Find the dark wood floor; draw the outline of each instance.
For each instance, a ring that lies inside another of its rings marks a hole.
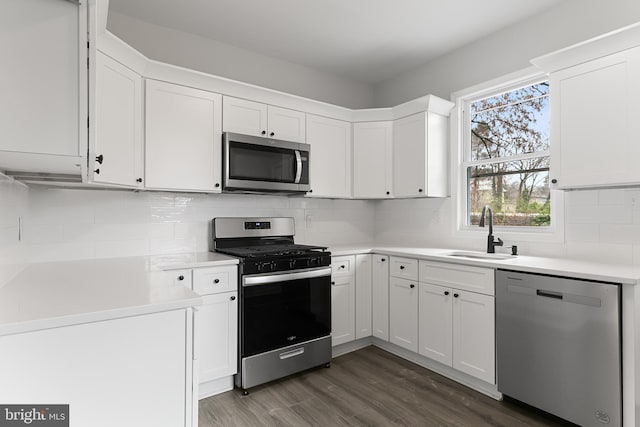
[[[458,426],[552,426],[559,425],[547,418],[509,402],[497,401],[430,371],[375,347],[366,348],[334,359],[329,369],[320,368],[252,389],[248,396],[243,396],[237,389],[200,401],[199,427],[228,426]]]

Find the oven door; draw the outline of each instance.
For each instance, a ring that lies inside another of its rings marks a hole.
[[[283,273],[249,275],[243,276],[242,281],[240,316],[240,330],[241,356],[246,357],[322,337],[331,335],[331,268],[324,267],[317,269],[296,270]]]
[[[224,169],[224,182],[223,191],[240,191],[305,192],[309,190],[309,161],[310,149],[309,145],[239,134],[225,133],[223,137]]]

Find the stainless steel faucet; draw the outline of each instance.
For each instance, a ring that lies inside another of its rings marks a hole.
[[[484,228],[485,224],[485,218],[488,212],[488,217],[489,231],[487,243],[487,253],[495,253],[495,246],[503,246],[504,242],[499,238],[496,241],[493,235],[493,214],[491,208],[488,206],[484,206],[482,210],[479,226]]]

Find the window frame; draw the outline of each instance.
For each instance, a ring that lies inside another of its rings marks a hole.
[[[486,163],[494,163],[498,159],[471,161],[470,131],[470,122],[467,117],[467,106],[475,101],[544,81],[549,79],[549,75],[534,67],[529,68],[458,91],[453,93],[451,98],[455,105],[451,115],[451,182],[453,205],[453,233],[455,237],[477,238],[487,233],[486,229],[468,224],[467,211],[469,193],[467,177],[467,168],[471,165]],[[551,210],[551,225],[547,227],[523,226],[519,227],[507,226],[494,226],[494,234],[506,241],[508,245],[520,242],[542,242],[559,243],[564,242],[564,199],[562,191],[550,188]],[[530,153],[503,158],[499,161],[508,161],[529,158],[550,156],[550,149],[543,152]],[[553,102],[550,94],[549,103]]]

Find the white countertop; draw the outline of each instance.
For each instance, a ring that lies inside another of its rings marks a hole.
[[[373,253],[468,265],[481,266],[493,268],[510,269],[527,272],[573,277],[582,279],[629,284],[638,284],[640,280],[640,266],[627,266],[557,258],[549,258],[520,255],[506,260],[478,259],[455,257],[447,255],[456,249],[432,248],[414,248],[402,247],[364,246],[337,246],[329,248],[333,256],[351,255],[366,253]]]
[[[171,310],[200,305],[202,300],[197,294],[183,286],[175,285],[173,274],[162,271],[147,257],[86,260],[63,262],[30,264],[13,279],[0,288],[0,336],[31,331]]]
[[[151,256],[149,258],[150,263],[162,270],[172,270],[189,268],[212,267],[226,265],[236,265],[240,262],[238,258],[214,252],[199,252],[193,253],[170,254]]]

